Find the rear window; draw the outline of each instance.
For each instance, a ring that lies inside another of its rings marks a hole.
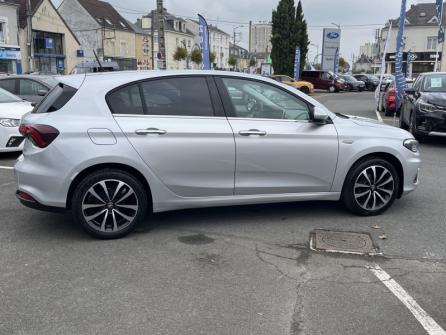
[[[77,91],[75,88],[60,83],[54,87],[45,97],[33,110],[32,113],[47,113],[54,112],[60,109],[67,104],[69,100],[74,96]]]

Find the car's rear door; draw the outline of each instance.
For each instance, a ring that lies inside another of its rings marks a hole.
[[[235,149],[233,132],[224,114],[221,102],[216,91],[214,82],[204,76],[181,76],[179,77],[162,77],[131,84],[117,89],[108,94],[107,100],[117,122],[135,149],[151,169],[174,194],[184,197],[230,196],[234,193]]]
[[[295,193],[330,192],[336,168],[338,153],[338,139],[337,132],[333,124],[318,125],[309,122],[311,110],[311,106],[295,95],[275,85],[254,80],[228,77],[216,78],[219,91],[222,97],[229,121],[234,132],[236,148],[235,194],[240,195]],[[243,92],[244,104],[232,96],[232,92]]]

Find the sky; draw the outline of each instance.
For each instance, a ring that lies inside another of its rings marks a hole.
[[[389,19],[398,18],[401,4],[401,0],[301,0],[305,17],[308,23],[310,40],[313,45],[310,46],[309,59],[313,60],[317,53],[317,45],[321,53],[322,45],[322,27],[334,27],[331,23],[340,24],[342,29],[340,54],[350,63],[353,55],[358,56],[360,45],[374,40],[375,30],[383,26]],[[237,30],[241,35],[238,41],[241,46],[248,48],[248,22],[270,21],[273,9],[277,7],[278,0],[164,0],[164,5],[168,12],[179,16],[194,18],[199,13],[205,16],[209,24],[215,25],[232,35],[234,27],[245,25]],[[112,4],[124,17],[134,22],[139,17],[156,8],[156,0],[105,0]],[[413,4],[425,2],[434,2],[434,0],[407,0],[407,9]],[[57,7],[62,0],[52,0]]]

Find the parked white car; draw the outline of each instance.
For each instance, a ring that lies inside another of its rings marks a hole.
[[[21,151],[23,147],[24,137],[19,133],[18,129],[20,122],[22,116],[33,109],[31,103],[23,100],[20,98],[5,90],[0,88],[0,152],[8,152]]]

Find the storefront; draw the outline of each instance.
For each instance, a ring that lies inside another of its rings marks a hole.
[[[421,73],[434,71],[436,54],[435,52],[416,52],[411,54],[411,65],[412,69],[411,72],[413,77],[417,77]],[[395,63],[396,53],[390,53],[386,55],[387,73],[395,73]],[[407,59],[408,54],[406,51],[403,55],[403,73],[406,73]],[[440,63],[442,58],[442,54],[440,51],[438,54],[438,63]]]
[[[21,57],[20,48],[16,47],[6,47],[0,46],[0,73],[15,74],[22,74]]]
[[[43,73],[63,74],[65,69],[65,58],[63,44],[63,35],[57,33],[38,31],[33,31],[34,47],[34,67],[35,71]]]

